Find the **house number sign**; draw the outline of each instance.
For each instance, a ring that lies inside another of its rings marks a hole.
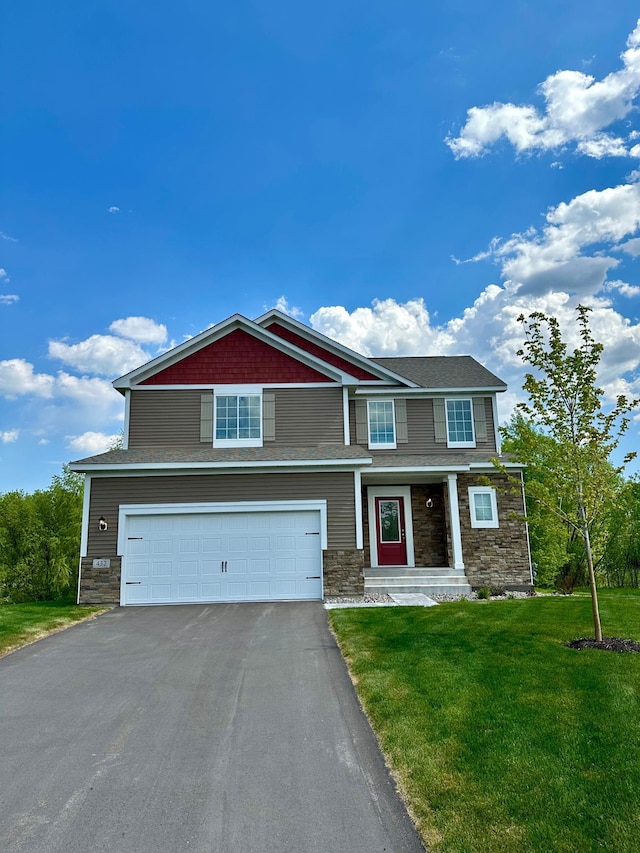
[[[103,558],[101,559],[93,559],[93,568],[110,568],[110,559]]]

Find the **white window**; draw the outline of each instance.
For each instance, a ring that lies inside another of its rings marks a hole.
[[[471,528],[499,528],[498,519],[496,495],[495,489],[488,487],[468,487],[471,522]]]
[[[473,417],[473,409],[471,399],[446,399],[447,443],[449,447],[476,447],[475,440]]]
[[[369,447],[376,449],[396,449],[394,405],[392,400],[384,400],[382,401],[368,401],[368,429]]]
[[[214,446],[240,447],[245,446],[253,447],[262,446],[262,398],[259,390],[248,388],[227,388],[214,391]]]

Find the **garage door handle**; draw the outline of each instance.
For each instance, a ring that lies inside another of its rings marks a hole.
[[[124,583],[127,585],[140,585],[143,583],[141,582],[134,582],[128,581]]]
[[[304,534],[307,535],[320,535],[319,532],[308,532]]]
[[[320,579],[320,576],[307,576],[306,579]]]

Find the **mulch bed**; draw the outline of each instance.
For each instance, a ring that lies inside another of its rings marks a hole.
[[[619,638],[603,638],[600,643],[593,638],[580,638],[564,644],[568,647],[579,650],[588,648],[625,653],[640,653],[640,643],[631,639]]]

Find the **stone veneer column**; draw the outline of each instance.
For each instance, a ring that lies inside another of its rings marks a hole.
[[[447,478],[451,535],[453,558],[453,568],[464,570],[464,566],[462,550],[462,542],[460,524],[457,485],[457,474],[448,474]]]

